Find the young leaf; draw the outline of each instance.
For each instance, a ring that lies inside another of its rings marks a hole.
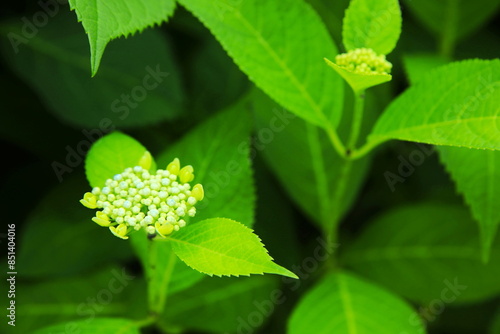
[[[369,48],[380,54],[389,54],[395,47],[400,35],[402,22],[401,13],[398,0],[380,0],[376,1],[370,0],[352,0],[345,14],[342,33],[343,43],[347,51],[353,50],[359,48]]]
[[[328,71],[323,64],[323,57],[334,57],[337,53],[337,49],[320,19],[310,6],[302,0],[287,0],[277,1],[255,0],[236,1],[232,3],[222,0],[180,0],[179,2],[201,20],[211,31],[231,57],[256,85],[278,102],[294,113],[310,122],[323,127],[335,127],[340,120],[343,92],[342,80],[332,71]]]
[[[168,302],[175,306],[163,313],[161,319],[162,327],[167,328],[177,327],[214,333],[236,332],[250,328],[254,330],[271,314],[278,303],[283,302],[286,298],[281,290],[276,290],[277,286],[276,277],[266,276],[257,276],[233,278],[213,278],[205,277],[205,279],[189,289],[170,297]],[[259,311],[260,319],[257,324],[253,317],[249,320],[250,315]],[[216,314],[222,314],[225,316],[213,316]]]
[[[224,218],[214,218],[202,221],[196,224],[190,225],[171,235],[169,240],[176,255],[189,266],[196,270],[209,275],[224,276],[234,276],[255,274],[272,273],[294,278],[298,278],[295,274],[273,262],[267,251],[257,235],[253,234],[251,229],[236,221]]]
[[[55,188],[45,196],[27,218],[24,232],[19,237],[19,251],[16,259],[24,277],[31,278],[51,277],[81,274],[107,263],[115,263],[130,258],[132,253],[128,243],[122,243],[115,237],[107,233],[102,233],[91,220],[91,216],[86,208],[77,203],[88,186],[81,174],[66,180]],[[92,245],[88,244],[91,239]]]
[[[328,231],[332,228],[333,220],[342,217],[351,206],[365,178],[370,160],[369,158],[353,161],[347,161],[339,156],[334,150],[327,137],[322,130],[296,117],[271,100],[261,92],[257,90],[251,96],[248,105],[255,113],[257,128],[257,137],[256,150],[261,151],[276,176],[298,206],[320,227]],[[341,131],[347,131],[350,127],[340,127]]]
[[[188,164],[195,167],[195,182],[203,185],[205,192],[205,199],[196,205],[197,211],[195,218],[191,219],[190,223],[213,217],[222,216],[239,221],[248,226],[252,226],[254,220],[255,192],[249,155],[249,138],[251,127],[251,122],[248,112],[246,112],[240,104],[232,107],[227,110],[216,115],[194,129],[179,141],[158,156],[158,166],[165,166],[177,156],[183,165]]]
[[[82,334],[108,334],[112,333],[127,334],[140,334],[139,325],[137,321],[123,318],[94,318],[91,320],[87,319],[70,322],[65,322],[36,331],[32,334],[43,334],[66,333],[70,330]]]
[[[115,128],[134,127],[152,124],[164,120],[172,119],[179,115],[183,101],[183,94],[179,74],[167,41],[158,31],[150,30],[126,40],[118,40],[110,46],[102,63],[99,75],[93,78],[88,75],[88,66],[86,62],[87,39],[71,13],[60,12],[27,43],[20,44],[16,54],[10,44],[2,43],[2,52],[15,72],[36,92],[49,111],[61,120],[84,129],[85,136],[95,140],[99,134],[110,132]],[[14,33],[21,35],[23,26],[21,24],[4,27]]]
[[[458,191],[463,194],[467,203],[470,207],[474,218],[478,221],[480,233],[482,249],[482,256],[483,260],[487,261],[495,238],[500,220],[500,151],[488,151],[451,147],[439,147],[440,159],[445,164],[446,168],[451,175],[456,184]]]
[[[431,144],[455,146],[482,149],[500,150],[500,134],[498,130],[500,119],[500,110],[497,103],[500,98],[500,60],[470,60],[454,63],[438,68],[411,87],[390,104],[378,121],[368,139],[366,148],[371,148],[390,139],[406,140]]]
[[[398,333],[414,334],[426,332],[418,316],[404,300],[376,285],[361,279],[347,272],[331,273],[308,292],[298,304],[293,312],[288,324],[287,334],[320,333],[340,333],[375,334]]]
[[[94,143],[87,155],[85,162],[85,168],[87,179],[92,187],[102,187],[107,179],[111,178],[116,174],[123,172],[127,168],[137,166],[140,164],[142,158],[149,155],[151,163],[142,167],[152,170],[156,169],[156,165],[146,148],[134,139],[120,132],[114,132],[103,137]]]
[[[326,63],[331,67],[341,76],[345,79],[356,93],[358,93],[368,88],[390,81],[393,77],[389,74],[382,73],[366,74],[357,73],[346,69],[325,58]]]
[[[375,219],[351,246],[347,248],[342,257],[344,263],[361,274],[412,300],[426,304],[438,298],[453,304],[479,301],[497,295],[500,291],[498,280],[500,273],[500,238],[497,238],[493,246],[490,263],[484,264],[481,260],[481,250],[475,225],[466,209],[451,205],[424,203],[392,210]]]
[[[149,1],[146,6],[141,0],[98,0],[90,2],[83,0],[69,0],[70,8],[75,11],[78,17],[78,21],[81,21],[89,39],[91,55],[91,61],[92,77],[96,74],[105,48],[109,41],[118,37],[131,35],[148,27],[152,27],[168,19],[173,14],[175,7],[175,0],[161,0]]]
[[[479,223],[480,230],[483,260],[487,261],[490,249],[500,222],[500,189],[500,151],[476,150],[472,149],[441,146],[438,150],[441,160],[456,183],[458,191],[464,195],[466,201],[471,208],[473,216]],[[418,81],[423,73],[427,72],[434,67],[444,64],[445,60],[437,56],[414,56],[405,57],[405,66],[410,78],[413,83]]]

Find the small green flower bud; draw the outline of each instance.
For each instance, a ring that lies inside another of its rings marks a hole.
[[[201,201],[204,197],[204,190],[202,185],[200,184],[196,184],[193,188],[191,192],[191,194],[197,201]]]
[[[178,175],[179,174],[180,166],[180,162],[178,158],[175,158],[167,167],[167,171],[174,175]]]

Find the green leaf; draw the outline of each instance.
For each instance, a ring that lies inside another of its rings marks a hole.
[[[196,285],[187,290],[170,297],[168,302],[174,306],[163,313],[161,320],[164,328],[172,328],[179,327],[183,329],[188,329],[206,331],[214,333],[237,332],[238,328],[250,328],[255,330],[255,318],[249,316],[258,312],[259,318],[257,326],[261,325],[267,317],[271,315],[275,307],[286,298],[281,290],[277,290],[277,280],[270,276],[254,276],[250,277],[230,278],[211,278],[207,277]],[[218,314],[223,314],[223,316],[213,316]]]
[[[120,40],[111,44],[102,63],[99,75],[91,79],[88,72],[87,40],[73,14],[61,12],[50,20],[50,24],[41,29],[28,43],[21,43],[14,50],[6,38],[2,45],[2,53],[12,68],[37,94],[50,112],[64,122],[82,128],[93,139],[116,128],[143,126],[174,118],[179,115],[183,101],[183,93],[178,72],[168,43],[159,31],[150,30],[126,40]],[[22,20],[18,20],[13,24],[2,26],[6,31],[10,31],[18,36],[22,36]]]
[[[500,4],[500,0],[482,0],[472,1],[450,0],[443,1],[427,0],[421,0],[417,1],[409,0],[405,0],[404,3],[417,18],[420,21],[430,30],[440,36],[447,35],[453,40],[459,39],[471,33],[478,28],[494,15]]]
[[[88,186],[81,175],[76,174],[74,178],[69,178],[55,188],[44,197],[28,217],[19,241],[20,248],[16,260],[21,272],[24,277],[53,277],[83,273],[107,263],[115,263],[133,256],[129,244],[121,242],[110,233],[103,233],[95,223],[91,221],[92,213],[86,208],[78,203]]]
[[[121,318],[96,318],[88,322],[88,319],[80,320],[72,322],[65,322],[36,331],[32,334],[43,334],[66,333],[69,331],[74,331],[81,334],[107,334],[111,333],[128,334],[140,334],[139,326],[138,322],[129,319]]]
[[[500,151],[492,151],[474,150],[462,148],[448,147],[439,147],[440,159],[445,164],[446,168],[451,175],[456,184],[458,191],[464,195],[465,200],[470,207],[474,218],[478,221],[481,239],[482,251],[482,257],[484,261],[488,260],[489,254],[498,229],[500,219]]]
[[[341,79],[334,73],[326,69],[322,61],[323,57],[334,57],[338,52],[319,16],[302,0],[286,0],[280,1],[248,0],[229,3],[224,0],[180,0],[179,2],[195,15],[207,26],[240,68],[260,88],[279,103],[299,116],[316,125],[329,128],[335,127],[340,122],[343,91]]]
[[[194,166],[195,183],[201,183],[205,191],[205,198],[197,204],[197,215],[189,222],[194,222],[213,217],[224,217],[233,219],[243,223],[248,226],[252,226],[254,221],[255,199],[255,192],[249,155],[249,137],[252,124],[249,115],[240,104],[232,107],[227,110],[216,115],[191,131],[177,143],[170,147],[158,157],[158,165],[163,168],[177,156],[182,165],[190,165]]]
[[[298,278],[295,274],[274,263],[258,237],[246,226],[233,220],[224,218],[213,218],[188,226],[173,234],[169,239],[172,244],[172,248],[182,261],[194,269],[211,276],[234,276],[255,274],[272,273],[294,278]]]
[[[361,279],[347,272],[331,273],[305,295],[295,308],[288,323],[287,334],[320,333],[378,334],[395,333],[404,333],[409,334],[426,333],[417,313],[404,301],[395,295],[374,284]]]
[[[145,281],[135,276],[118,267],[109,267],[98,272],[76,278],[53,278],[45,281],[33,283],[27,283],[21,280],[17,282],[16,297],[16,310],[22,317],[23,321],[16,321],[16,327],[17,333],[30,333],[35,330],[64,321],[75,320],[84,317],[88,319],[96,315],[103,316],[124,316],[133,312],[134,317],[147,316],[146,299],[144,295]]]
[[[85,162],[85,168],[88,181],[92,187],[102,187],[107,179],[111,178],[116,174],[123,172],[127,168],[137,166],[144,155],[148,152],[144,146],[131,137],[119,132],[115,132],[101,138],[93,144],[87,155]],[[150,169],[154,171],[156,167],[153,159],[153,161]]]
[[[333,62],[325,58],[326,63],[331,67],[341,76],[347,81],[354,91],[358,93],[366,89],[389,81],[392,79],[392,75],[388,74],[366,74],[356,73],[339,66]]]
[[[463,194],[467,203],[471,208],[473,216],[479,223],[480,230],[483,260],[487,261],[489,256],[489,252],[497,230],[500,219],[500,203],[497,198],[500,198],[500,172],[498,169],[500,165],[500,152],[494,151],[472,150],[471,149],[441,146],[437,148],[440,154],[440,159],[456,183],[458,191]],[[412,82],[417,82],[423,73],[446,62],[444,59],[437,56],[426,55],[414,56],[405,57],[405,66]]]
[[[149,1],[146,6],[141,0],[98,0],[90,2],[83,0],[69,0],[70,8],[76,12],[79,21],[81,21],[89,39],[91,54],[91,67],[93,76],[96,74],[106,45],[113,39],[123,36],[131,35],[148,27],[152,27],[168,20],[175,10],[175,0],[163,0]]]
[[[352,0],[345,14],[342,33],[343,41],[345,47],[348,51],[360,48],[369,48],[380,54],[389,54],[395,47],[400,35],[402,22],[401,13],[398,0],[380,0],[376,1],[370,0]]]
[[[475,302],[496,296],[500,291],[498,280],[500,273],[500,241],[498,237],[493,245],[490,264],[482,264],[479,240],[474,223],[465,208],[444,204],[422,203],[421,204],[395,209],[384,214],[368,224],[368,226],[342,256],[342,262],[364,276],[391,289],[401,295],[424,304],[440,298],[445,302],[454,304]]]
[[[500,110],[498,103],[500,96],[500,60],[470,60],[450,64],[439,68],[433,71],[402,94],[390,104],[378,121],[368,139],[366,149],[372,148],[381,143],[391,139],[405,140],[438,145],[444,145],[483,149],[500,150]]]
[[[298,206],[321,228],[330,230],[334,220],[343,216],[350,207],[364,181],[370,160],[366,158],[352,162],[341,158],[334,150],[329,140],[322,130],[296,117],[282,108],[259,91],[255,90],[250,99],[248,105],[254,111],[257,125],[257,134],[256,151],[262,151],[267,162],[276,176]],[[340,128],[341,134],[350,130],[348,126]]]

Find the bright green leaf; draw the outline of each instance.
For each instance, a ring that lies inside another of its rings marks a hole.
[[[164,312],[161,321],[165,323],[164,328],[179,327],[185,329],[191,329],[218,333],[235,332],[245,324],[255,330],[255,317],[249,318],[256,310],[261,316],[260,325],[273,311],[276,306],[286,298],[281,290],[276,290],[276,277],[267,276],[257,276],[233,278],[213,278],[207,277],[196,285],[187,290],[170,297],[168,302],[175,306]],[[213,316],[219,314],[224,316]],[[247,324],[251,321],[252,325]]]
[[[141,0],[96,0],[91,2],[84,0],[69,0],[70,8],[75,11],[78,17],[78,21],[81,21],[90,41],[92,75],[96,75],[106,45],[113,39],[123,36],[131,35],[148,27],[152,27],[165,21],[173,14],[175,7],[175,0],[163,0],[149,1],[146,6]]]
[[[438,145],[444,145],[483,149],[500,150],[500,108],[498,102],[500,98],[500,60],[470,60],[454,63],[438,68],[430,73],[411,87],[390,104],[378,121],[368,139],[367,148],[371,148],[390,139],[406,140]]]
[[[471,208],[473,216],[479,223],[483,253],[483,261],[488,259],[490,249],[500,222],[500,189],[500,152],[496,151],[480,150],[442,146],[438,148],[441,160],[456,183],[458,191],[464,195],[466,201]],[[428,71],[445,63],[443,58],[434,55],[412,55],[405,58],[405,65],[411,81],[416,82]]]
[[[82,334],[108,334],[112,333],[121,334],[140,334],[139,325],[137,322],[129,319],[121,318],[95,318],[90,321],[87,319],[70,322],[66,322],[39,330],[32,334],[43,334],[66,333],[70,331],[76,332]]]
[[[85,168],[88,181],[92,187],[100,187],[104,186],[106,180],[111,178],[116,174],[122,173],[127,168],[136,166],[147,151],[146,148],[134,139],[120,132],[115,132],[101,138],[93,144],[87,155],[85,162]],[[154,171],[156,167],[154,160],[150,169]]]
[[[380,54],[389,54],[395,47],[400,35],[402,22],[401,13],[398,0],[352,0],[345,14],[342,33],[344,46],[348,51],[360,48],[369,48]]]
[[[347,247],[343,256],[343,262],[359,273],[410,299],[426,304],[436,299],[455,304],[480,301],[497,295],[500,291],[498,280],[500,273],[500,238],[497,238],[492,248],[491,259],[488,264],[482,263],[479,239],[474,222],[465,208],[442,204],[423,203],[389,211],[371,222],[351,246]]]
[[[64,122],[83,128],[85,136],[93,139],[116,128],[143,126],[174,118],[179,115],[183,101],[183,94],[179,74],[167,41],[158,31],[150,30],[125,40],[116,41],[108,48],[107,55],[103,60],[99,74],[92,79],[88,74],[87,40],[73,14],[60,12],[27,43],[20,44],[16,53],[8,42],[2,43],[2,52],[12,68],[38,95],[49,111]],[[11,24],[3,27],[7,30],[22,36],[22,24]]]
[[[479,222],[479,227],[483,252],[483,259],[487,261],[500,221],[500,151],[488,151],[450,147],[439,147],[440,159],[445,164],[446,168],[451,175],[456,184],[458,191],[463,194],[466,201],[470,207],[474,218]]]
[[[404,300],[376,285],[361,279],[349,273],[343,272],[330,274],[305,295],[293,312],[288,324],[288,334],[320,333],[357,334],[377,334],[398,333],[415,334],[426,333],[418,315]]]
[[[477,0],[473,1],[455,0],[443,0],[439,1],[431,0],[405,0],[404,3],[410,10],[426,27],[440,36],[447,35],[447,38],[454,40],[461,38],[471,33],[493,16],[500,5],[500,0]]]
[[[16,259],[19,267],[25,277],[52,277],[79,274],[86,272],[104,264],[127,259],[132,256],[129,245],[120,241],[110,233],[103,233],[91,219],[93,213],[79,203],[83,193],[87,190],[88,186],[81,175],[76,174],[74,178],[69,178],[55,188],[45,196],[31,213],[27,219],[24,231],[19,237],[19,251]]]
[[[341,76],[345,79],[355,92],[360,92],[368,88],[390,81],[393,77],[389,74],[366,74],[356,73],[339,66],[333,62],[325,58],[326,63],[331,67]]]
[[[353,203],[359,190],[363,183],[369,166],[369,158],[356,161],[347,161],[339,156],[334,150],[324,131],[294,116],[259,91],[255,90],[251,97],[248,104],[255,113],[257,126],[257,141],[256,148],[261,151],[276,176],[298,206],[320,227],[329,231],[335,219],[343,216]],[[341,134],[350,127],[341,127]]]
[[[212,218],[186,227],[171,235],[168,241],[172,243],[172,248],[182,261],[194,269],[209,275],[224,276],[234,276],[255,274],[272,273],[290,277],[297,278],[295,274],[273,262],[267,251],[257,235],[253,234],[251,229],[236,221],[224,218]]]
[[[341,118],[342,94],[343,88],[341,80],[335,73],[326,69],[323,63],[323,57],[334,57],[337,53],[337,49],[320,19],[310,6],[301,0],[268,1],[264,0],[248,0],[229,3],[224,0],[180,0],[179,2],[201,20],[211,31],[242,71],[264,91],[279,103],[306,120],[322,127],[336,126]]]
[[[255,193],[249,156],[249,137],[252,123],[248,113],[243,109],[242,105],[236,105],[214,116],[191,131],[177,143],[170,147],[158,157],[158,164],[162,169],[177,156],[182,165],[193,165],[195,178],[193,182],[202,184],[205,191],[205,198],[196,205],[197,215],[189,222],[194,222],[213,217],[224,217],[234,219],[251,227],[254,221]]]

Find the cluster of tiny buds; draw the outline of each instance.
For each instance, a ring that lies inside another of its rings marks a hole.
[[[80,202],[85,206],[92,209],[101,209],[92,220],[101,226],[108,227],[115,236],[124,239],[128,239],[128,234],[134,230],[145,228],[148,234],[153,236],[157,234],[164,237],[185,226],[187,217],[193,217],[196,213],[195,204],[203,199],[204,193],[202,185],[197,184],[191,188],[190,182],[194,179],[193,166],[186,166],[181,169],[179,159],[175,158],[164,170],[158,169],[154,175],[146,169],[140,166],[129,168],[105,182],[105,186],[101,188],[97,187],[86,193]]]
[[[336,55],[336,64],[352,72],[360,74],[389,74],[392,68],[392,64],[386,60],[385,55],[377,55],[372,49],[366,48],[360,48],[349,51],[348,53]]]

